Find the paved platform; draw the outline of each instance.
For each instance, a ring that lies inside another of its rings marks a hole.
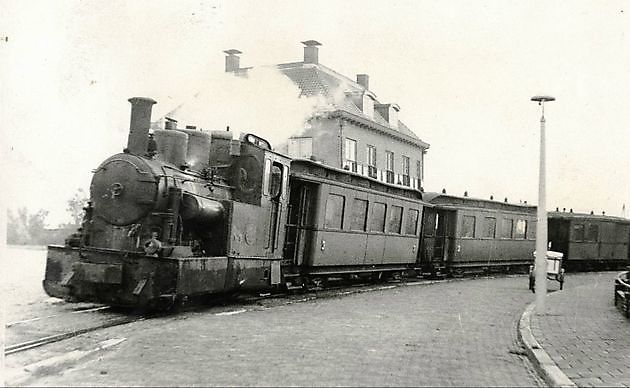
[[[154,319],[90,334],[94,342],[114,338],[127,338],[124,342],[78,364],[51,371],[27,383],[39,386],[363,386],[542,386],[542,382],[517,339],[517,326],[524,308],[533,301],[533,294],[527,290],[527,277],[518,277],[453,281],[425,286],[405,286],[302,303],[269,307],[253,306],[244,309],[236,307],[232,313],[190,312],[166,319]],[[62,344],[69,351],[74,345]]]
[[[534,338],[562,372],[577,386],[621,386],[630,387],[630,320],[626,319],[615,307],[613,303],[614,286],[613,281],[618,272],[602,272],[593,274],[568,274],[564,291],[558,291],[556,286],[550,281],[552,291],[546,301],[546,313],[542,315],[534,313],[530,315],[530,327]]]

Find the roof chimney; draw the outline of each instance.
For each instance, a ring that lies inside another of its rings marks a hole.
[[[369,75],[365,74],[358,74],[356,75],[357,83],[359,84],[365,88],[365,89],[369,90]]]
[[[300,42],[305,45],[304,50],[304,63],[313,64],[318,64],[318,47],[322,44],[314,40]]]
[[[228,55],[225,58],[225,72],[237,72],[240,68],[240,58],[237,54],[242,54],[242,52],[236,49],[231,49],[223,51]]]

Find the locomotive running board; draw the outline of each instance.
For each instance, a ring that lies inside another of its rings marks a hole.
[[[381,272],[396,271],[406,271],[411,269],[405,266],[392,266],[390,267],[374,267],[366,268],[362,267],[356,268],[335,268],[315,269],[309,270],[304,272],[305,275],[329,275],[342,274],[365,273]]]

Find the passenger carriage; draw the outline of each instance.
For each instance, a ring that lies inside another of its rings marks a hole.
[[[563,253],[565,262],[565,268],[571,270],[609,269],[620,268],[628,264],[630,257],[629,245],[630,237],[630,219],[603,215],[583,214],[556,211],[548,213],[548,233],[551,250]]]
[[[418,255],[423,212],[427,204],[422,201],[422,193],[418,190],[387,184],[374,179],[307,160],[299,159],[291,162],[290,194],[283,268],[284,278],[293,279],[292,283],[299,284],[305,277],[322,279],[337,274],[365,274],[380,277],[384,275],[401,274],[415,267]]]
[[[439,193],[425,193],[424,199],[434,206],[425,210],[422,243],[421,266],[425,274],[439,275],[444,274],[459,274],[475,272],[495,272],[512,271],[525,272],[532,262],[531,253],[535,247],[536,211],[535,206],[456,196]]]

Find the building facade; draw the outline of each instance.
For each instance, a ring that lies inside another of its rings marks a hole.
[[[292,80],[301,89],[301,96],[309,97],[316,96],[327,102],[308,121],[305,129],[298,135],[289,138],[285,149],[279,150],[295,158],[308,158],[335,167],[341,168],[388,183],[419,189],[424,185],[424,157],[430,145],[425,143],[398,118],[400,107],[395,103],[381,103],[369,88],[369,76],[365,74],[358,74],[355,81],[319,63],[318,56],[320,43],[314,40],[304,41],[304,57],[302,61],[277,65],[278,70]],[[226,72],[241,73],[246,70],[239,67],[239,50],[226,50]]]

